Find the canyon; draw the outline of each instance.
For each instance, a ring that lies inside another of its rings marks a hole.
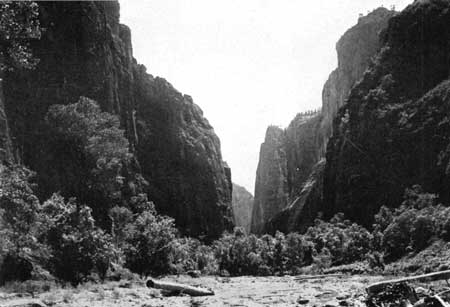
[[[54,148],[49,145],[53,137],[45,126],[45,115],[51,105],[75,103],[81,95],[97,101],[103,111],[118,115],[135,159],[132,171],[141,174],[147,183],[144,190],[160,212],[175,218],[176,224],[182,233],[197,237],[216,238],[225,230],[231,230],[233,226],[231,172],[222,159],[219,139],[199,107],[195,104],[190,96],[181,94],[168,81],[151,75],[133,57],[130,29],[119,22],[119,3],[115,1],[87,2],[39,2],[39,21],[44,30],[41,39],[31,41],[31,50],[39,62],[34,70],[20,70],[6,73],[3,82],[3,95],[0,99],[0,132],[1,158],[6,162],[14,161],[23,164],[36,172],[40,196],[44,199],[54,192],[67,190],[63,179],[70,175],[66,164],[70,164],[70,154],[66,153],[64,148]],[[69,197],[79,195],[63,195]]]
[[[255,233],[305,231],[313,224],[315,218],[329,219],[335,214],[341,212],[349,219],[370,228],[381,206],[398,207],[402,202],[405,189],[418,184],[425,191],[437,194],[443,203],[448,202],[449,166],[449,112],[448,89],[449,65],[449,28],[444,19],[448,18],[449,2],[437,1],[416,1],[399,13],[380,8],[359,19],[358,24],[346,32],[337,43],[338,68],[331,73],[323,88],[322,109],[316,114],[299,114],[284,131],[279,133],[279,150],[285,153],[282,159],[262,154],[259,164],[261,169],[280,168],[277,179],[266,180],[260,177],[256,180],[254,212],[264,211],[272,213],[251,222],[262,226],[253,229]]]
[[[322,193],[322,186],[325,155],[328,141],[333,133],[333,121],[339,110],[344,104],[352,86],[361,78],[382,45],[381,36],[394,12],[383,8],[378,8],[367,15],[359,18],[358,23],[344,34],[336,44],[338,59],[338,66],[330,75],[323,88],[322,97],[322,109],[298,114],[284,131],[280,129],[277,140],[272,141],[278,143],[279,151],[283,151],[285,155],[275,157],[265,154],[266,149],[267,135],[271,134],[269,126],[267,131],[265,143],[261,146],[261,154],[257,174],[266,174],[265,178],[257,177],[255,185],[255,201],[252,225],[260,225],[251,229],[254,233],[273,232],[277,229],[284,232],[297,231],[303,232],[312,224],[318,213],[322,211],[323,198]],[[267,169],[279,169],[278,174],[267,173]],[[266,216],[254,216],[259,211],[269,212]]]

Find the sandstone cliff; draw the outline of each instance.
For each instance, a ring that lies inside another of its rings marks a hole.
[[[361,78],[371,62],[372,58],[381,47],[380,33],[386,28],[388,20],[393,16],[394,12],[380,7],[366,16],[359,18],[358,23],[344,34],[336,45],[338,57],[338,66],[330,75],[324,86],[322,96],[322,111],[311,116],[299,115],[292,121],[286,130],[286,136],[284,145],[287,161],[286,160],[288,179],[286,183],[289,196],[288,201],[282,205],[283,212],[268,218],[273,220],[268,224],[265,230],[271,232],[278,229],[285,231],[304,231],[313,221],[317,213],[321,211],[322,197],[322,183],[324,164],[322,160],[325,156],[327,143],[332,133],[332,123],[340,107],[344,105],[352,86]],[[259,196],[255,193],[255,198]]]
[[[75,103],[79,96],[86,96],[97,101],[103,110],[119,115],[138,163],[137,167],[148,182],[146,190],[150,199],[154,201],[159,211],[174,217],[179,228],[186,234],[210,238],[217,237],[224,230],[232,228],[231,202],[231,176],[229,168],[222,161],[219,139],[199,108],[189,96],[180,93],[166,81],[147,74],[146,69],[133,58],[130,29],[119,23],[119,3],[112,1],[97,2],[84,1],[80,2],[39,2],[41,25],[46,29],[40,41],[32,44],[33,54],[41,60],[33,72],[17,72],[8,74],[4,81],[6,113],[9,120],[14,147],[20,160],[26,165],[37,172],[42,197],[50,195],[56,187],[49,184],[60,178],[71,174],[56,174],[48,157],[58,157],[57,153],[49,154],[46,144],[50,137],[42,124],[49,105]]]
[[[233,183],[232,204],[234,220],[237,227],[242,227],[247,235],[250,231],[251,221],[251,217],[254,199],[252,194],[245,189],[245,188]]]
[[[382,44],[380,37],[387,26],[390,19],[396,13],[383,8],[378,8],[367,15],[359,18],[358,23],[347,31],[343,35],[336,44],[336,48],[338,59],[338,66],[330,75],[323,88],[322,95],[322,111],[323,117],[321,121],[320,127],[323,143],[320,150],[321,157],[325,157],[326,147],[327,143],[332,134],[333,121],[336,116],[338,111],[345,103],[351,89],[362,77],[374,57],[380,49]]]
[[[4,162],[8,163],[14,160],[12,149],[12,145],[10,136],[10,132],[8,120],[6,113],[4,101],[3,88],[3,82],[4,81],[0,80],[0,163]]]
[[[264,231],[264,225],[271,218],[282,210],[286,204],[288,199],[287,170],[287,162],[285,146],[285,133],[283,129],[275,126],[271,126],[267,128],[264,144],[261,144],[259,163],[257,168],[255,190],[255,196],[252,214],[251,233],[260,233]]]
[[[450,2],[445,0],[431,0],[415,2],[390,20],[384,39],[384,45],[375,62],[361,80],[352,90],[347,103],[340,111],[334,125],[334,133],[329,143],[324,181],[324,200],[327,205],[325,212],[327,218],[340,210],[350,218],[369,227],[373,221],[373,214],[377,212],[381,205],[399,206],[405,188],[415,184],[421,184],[425,191],[438,193],[443,201],[448,202],[450,197],[448,188],[450,181],[449,153],[450,109],[450,85],[448,80],[450,71],[450,23]]]

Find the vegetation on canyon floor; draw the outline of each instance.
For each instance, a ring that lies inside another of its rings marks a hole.
[[[445,265],[450,258],[450,208],[438,202],[438,195],[426,192],[418,185],[405,189],[402,203],[388,204],[396,208],[382,207],[375,216],[375,223],[369,228],[350,221],[340,212],[328,221],[318,219],[303,233],[276,233],[272,235],[248,235],[239,227],[211,242],[185,236],[176,228],[174,219],[160,214],[144,192],[147,183],[139,171],[139,162],[133,153],[118,116],[102,111],[98,103],[86,97],[81,97],[77,103],[51,106],[43,119],[41,156],[47,159],[40,162],[46,171],[35,173],[21,165],[11,164],[0,165],[0,284],[15,288],[24,287],[24,291],[34,291],[32,287],[41,287],[45,291],[46,285],[57,282],[77,284],[93,281],[132,279],[142,276],[186,273],[190,271],[227,276],[253,275],[258,276],[316,273],[339,271],[364,273],[407,272],[447,269]],[[36,20],[36,7],[30,2],[31,8],[19,2],[12,7],[0,4],[1,21],[13,19],[0,26],[0,34],[10,31],[6,26],[14,23],[15,17],[6,14],[23,10],[31,14],[28,24],[8,36],[15,38],[10,48],[2,51],[2,57],[11,56],[10,68],[22,63],[23,68],[33,68],[36,62],[19,33],[29,33],[25,40],[38,38],[40,34]],[[441,96],[447,97],[447,84],[436,92],[436,102],[444,101]],[[439,153],[439,163],[447,166],[449,149]],[[384,91],[370,92],[373,97],[385,97]],[[439,126],[447,127],[449,120],[439,119]],[[381,85],[390,86],[392,80],[386,77]],[[170,164],[161,169],[161,173],[174,165]],[[360,205],[367,211],[366,202]],[[350,154],[349,163],[355,161]],[[439,118],[433,113],[430,118]],[[372,147],[380,147],[377,142]]]
[[[78,202],[75,198],[65,199],[60,194],[54,194],[47,200],[42,202],[35,196],[31,172],[20,166],[11,166],[2,170],[0,180],[2,188],[0,192],[1,222],[0,283],[38,279],[67,281],[73,284],[94,280],[130,278],[136,273],[142,276],[181,273],[199,269],[203,274],[240,275],[278,275],[323,272],[332,267],[364,262],[366,271],[382,272],[386,265],[407,255],[412,255],[422,252],[429,246],[450,239],[450,209],[437,202],[437,195],[424,193],[418,185],[406,190],[403,203],[396,209],[382,208],[376,216],[376,223],[370,231],[345,219],[340,213],[329,221],[318,220],[305,234],[294,233],[257,236],[244,234],[242,229],[236,228],[233,233],[224,233],[221,238],[208,245],[196,239],[181,236],[175,227],[173,219],[158,214],[144,193],[134,196],[128,200],[120,199],[121,204],[109,208],[110,228],[100,227],[93,217],[92,203],[88,206]],[[102,163],[94,169],[100,173]],[[101,148],[115,148],[110,144]]]

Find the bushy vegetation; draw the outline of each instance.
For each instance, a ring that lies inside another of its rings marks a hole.
[[[76,197],[79,201],[88,205],[93,209],[93,214],[97,222],[102,228],[110,230],[111,222],[108,216],[109,210],[115,206],[127,206],[131,197],[141,192],[146,182],[139,173],[133,170],[134,157],[129,150],[129,143],[125,136],[124,130],[120,128],[120,122],[118,117],[107,112],[102,112],[97,102],[85,97],[81,97],[77,103],[66,105],[52,105],[46,116],[46,121],[51,138],[48,142],[48,155],[51,161],[51,169],[46,177],[40,177],[39,184],[44,186],[44,190],[54,192],[56,187],[64,197]]]
[[[19,69],[23,68],[26,69],[34,68],[39,61],[32,54],[29,44],[30,40],[36,39],[40,38],[42,29],[38,17],[38,6],[36,2],[28,1],[1,1],[0,6],[0,71]]]
[[[232,234],[224,234],[222,238],[215,242],[215,256],[218,262],[219,270],[226,270],[232,275],[240,275],[244,274],[259,275],[285,273],[295,274],[305,271],[304,267],[308,266],[309,272],[329,271],[329,266],[347,268],[348,264],[356,263],[367,267],[367,270],[384,270],[385,264],[395,261],[404,256],[413,256],[423,251],[436,242],[450,242],[450,208],[438,203],[437,195],[423,192],[420,186],[415,186],[405,191],[404,200],[398,208],[392,209],[383,206],[375,217],[376,222],[371,231],[344,218],[343,214],[338,214],[329,221],[316,220],[314,225],[303,235],[292,233],[285,235],[278,232],[274,237],[267,235],[259,238],[253,235],[246,236],[242,231],[237,230]]]
[[[259,238],[253,234],[246,236],[241,228],[236,228],[233,234],[226,233],[218,240],[214,244],[214,250],[215,256],[218,262],[220,271],[225,271],[232,275],[270,275],[278,273],[294,272],[301,267],[312,263],[313,245],[304,239],[304,237],[296,233],[291,233],[286,236],[279,231],[275,236],[265,235]]]
[[[376,216],[377,223],[374,228],[374,235],[377,239],[377,244],[384,253],[385,260],[392,261],[397,259],[409,253],[419,252],[430,245],[436,239],[450,240],[450,208],[437,203],[437,195],[427,193],[423,193],[419,185],[405,191],[404,201],[400,207],[395,209],[391,209],[383,207]]]
[[[196,239],[179,236],[173,219],[157,213],[154,205],[142,191],[143,182],[139,174],[129,166],[134,159],[117,117],[101,111],[95,101],[81,97],[76,104],[51,106],[46,118],[49,129],[54,132],[54,146],[65,147],[62,156],[55,157],[55,177],[46,183],[56,182],[53,193],[43,200],[39,199],[34,173],[21,166],[0,166],[0,284],[16,280],[20,281],[50,277],[76,284],[84,281],[133,277],[133,272],[142,276],[199,271],[205,274],[250,275],[298,274],[306,272],[326,272],[332,267],[351,268],[351,263],[368,264],[373,268],[384,269],[384,264],[408,255],[417,254],[435,242],[450,241],[450,209],[438,203],[436,195],[423,192],[418,185],[406,190],[403,203],[396,209],[382,207],[375,218],[376,222],[371,231],[344,218],[343,214],[338,214],[328,221],[317,220],[304,234],[293,233],[258,236],[246,235],[240,227],[207,245]]]
[[[42,212],[46,222],[43,240],[51,250],[51,255],[48,266],[53,274],[60,279],[74,283],[78,283],[84,280],[92,274],[96,274],[102,279],[104,279],[111,262],[118,259],[117,252],[112,242],[112,238],[103,231],[94,225],[94,220],[92,217],[90,208],[86,206],[77,204],[73,198],[67,202],[59,195],[54,195],[42,205]]]
[[[0,274],[0,285],[9,280],[25,280],[31,277],[32,271],[32,267],[31,263],[33,259],[45,257],[49,251],[36,239],[41,235],[42,229],[42,217],[40,214],[41,207],[38,198],[34,195],[31,182],[32,172],[20,166],[8,167],[0,165],[0,259],[1,263]]]

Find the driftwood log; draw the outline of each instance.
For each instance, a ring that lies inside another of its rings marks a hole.
[[[193,296],[205,296],[214,295],[213,291],[209,289],[182,284],[172,282],[158,281],[150,279],[146,282],[147,287],[159,289],[166,291],[173,295],[186,294]]]
[[[426,274],[408,277],[397,279],[378,282],[370,285],[366,288],[366,290],[368,294],[372,294],[377,292],[383,289],[386,285],[413,281],[429,281],[442,280],[446,280],[450,279],[450,270],[446,270],[446,271],[437,272]]]
[[[30,299],[15,299],[4,303],[0,302],[0,306],[5,307],[45,307],[46,305],[42,302],[38,300]]]
[[[325,278],[330,277],[344,277],[347,275],[343,274],[323,274],[319,275],[299,275],[294,277],[294,280],[302,281],[303,280],[308,280]]]

